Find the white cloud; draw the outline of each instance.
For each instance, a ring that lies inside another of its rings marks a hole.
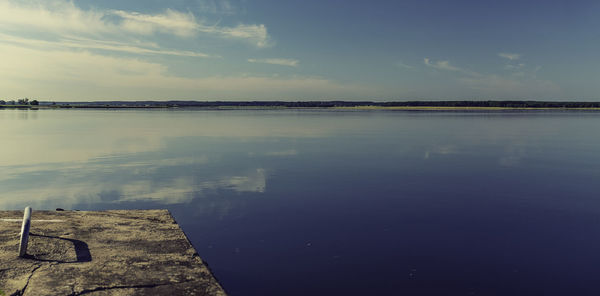
[[[244,39],[250,42],[260,48],[273,46],[273,43],[268,34],[266,28],[263,24],[259,25],[247,25],[241,24],[234,27],[224,27],[220,28],[216,27],[203,27],[202,31],[211,33],[215,33],[227,38],[240,39]]]
[[[424,58],[424,64],[429,67],[440,70],[457,72],[461,73],[465,75],[479,77],[477,76],[481,76],[481,74],[473,71],[468,70],[458,67],[451,65],[449,61],[433,61],[428,58]]]
[[[294,67],[298,66],[299,62],[298,60],[294,59],[274,58],[269,58],[265,59],[248,59],[248,62],[255,63],[263,63],[277,65]]]
[[[511,61],[520,59],[521,55],[520,54],[512,53],[499,53],[498,56],[499,56],[506,59],[511,60]]]
[[[33,1],[7,1],[0,3],[0,28],[13,30],[33,32],[37,34],[44,33],[49,33],[64,37],[76,33],[80,38],[82,33],[90,38],[105,40],[119,38],[129,40],[131,34],[141,36],[147,36],[159,33],[164,33],[187,38],[198,36],[203,33],[221,38],[243,40],[259,47],[266,47],[272,44],[266,28],[263,24],[242,24],[232,27],[213,25],[207,25],[198,19],[190,12],[185,13],[170,9],[161,13],[151,14],[145,14],[133,11],[113,10],[101,10],[95,9],[83,10],[70,1],[59,0]]]
[[[24,29],[32,29],[38,32],[46,32],[63,34],[68,32],[87,33],[106,33],[119,31],[120,29],[116,24],[110,23],[103,20],[106,14],[102,12],[93,10],[85,11],[78,8],[72,1],[49,0],[47,1],[4,1],[0,2],[0,27],[5,29],[9,28]]]
[[[196,57],[206,58],[215,56],[199,52],[177,50],[161,49],[156,44],[148,43],[126,43],[115,41],[110,41],[96,40],[84,38],[69,38],[61,39],[58,41],[50,41],[35,39],[22,38],[0,33],[0,42],[15,44],[39,48],[52,49],[70,48],[83,49],[91,49],[112,51],[136,54],[151,54]]]
[[[113,14],[119,16],[122,20],[120,24],[120,28],[129,31],[141,34],[152,34],[156,32],[171,33],[183,37],[188,37],[195,34],[199,26],[193,14],[180,12],[168,9],[164,13],[149,15],[151,14],[143,14],[136,12],[130,12],[119,10],[113,10],[108,12],[107,14]]]
[[[124,19],[120,25],[123,29],[140,34],[151,34],[156,32],[173,33],[179,36],[184,37],[194,36],[199,33],[207,33],[221,38],[245,40],[250,43],[260,48],[271,46],[272,42],[267,32],[266,26],[262,24],[239,24],[233,27],[223,27],[215,25],[208,25],[197,21],[193,14],[179,12],[172,10],[168,10],[164,13],[151,15],[134,12],[116,11],[112,11],[112,13]]]
[[[504,68],[504,69],[508,70],[512,70],[515,71],[523,68],[525,65],[524,63],[520,63],[515,65],[509,64],[505,65]]]
[[[137,99],[142,100],[155,99],[219,99],[223,98],[236,99],[303,99],[312,98],[319,99],[340,96],[355,97],[372,93],[373,89],[355,84],[343,84],[317,77],[280,77],[235,75],[229,76],[211,76],[200,78],[191,78],[170,75],[165,65],[133,58],[104,56],[85,51],[47,50],[21,47],[0,42],[0,54],[3,58],[0,68],[0,73],[7,73],[0,77],[0,87],[5,97],[33,97],[42,99],[65,100],[102,100]]]
[[[434,62],[432,61],[428,58],[424,58],[424,63],[425,65],[436,69],[452,71],[463,71],[460,68],[450,65],[449,61],[440,61]]]
[[[244,40],[258,47],[267,47],[272,45],[266,26],[262,24],[239,24],[233,27],[223,27],[215,25],[208,25],[201,22],[197,21],[193,14],[189,13],[184,13],[168,9],[163,13],[150,15],[136,12],[130,12],[115,10],[109,12],[122,18],[120,25],[121,29],[140,34],[152,34],[157,32],[168,33],[172,33],[181,37],[188,37],[203,33],[214,35],[223,38]]]

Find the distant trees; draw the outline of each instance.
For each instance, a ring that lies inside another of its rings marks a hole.
[[[388,107],[400,106],[419,107],[423,106],[432,107],[493,107],[516,108],[600,108],[600,102],[579,102],[575,101],[571,102],[551,101],[406,101],[404,102],[374,102],[372,105]]]
[[[127,103],[130,104],[138,104],[143,103],[151,105],[162,104],[166,104],[166,106],[193,107],[221,107],[225,106],[238,107],[248,107],[252,106],[265,107],[288,107],[292,108],[315,107],[353,107],[368,106],[391,107],[493,107],[516,108],[600,108],[600,102],[586,102],[534,101],[471,101],[464,100],[460,101],[392,101],[384,102],[362,101],[207,101],[203,102],[195,101],[181,101],[155,102],[145,102]],[[113,105],[121,102],[109,102]]]
[[[44,105],[58,106],[62,108],[103,108],[107,107],[124,108],[134,108],[143,107],[147,108],[162,107],[198,107],[205,108],[228,107],[239,108],[250,107],[266,107],[299,108],[315,107],[319,108],[336,107],[359,107],[363,106],[386,107],[480,107],[528,108],[600,108],[600,101],[591,102],[575,101],[568,102],[562,101],[510,101],[506,100],[502,101],[469,101],[463,100],[461,101],[390,101],[384,102],[362,101],[148,101],[126,102],[121,101],[99,102],[81,102],[69,104],[63,103],[58,105],[54,102],[45,101]],[[22,98],[23,99],[5,101],[0,99],[0,105],[17,105],[14,107],[25,106],[35,106],[40,105],[39,101],[34,99]]]
[[[0,105],[39,105],[39,101],[34,99],[35,100],[29,100],[29,98],[23,98],[21,99],[16,100],[18,101],[12,100],[7,100],[9,101],[4,100],[0,100]]]

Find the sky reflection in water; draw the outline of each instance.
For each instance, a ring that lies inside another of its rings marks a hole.
[[[379,294],[529,294],[561,295],[566,293],[595,294],[600,291],[592,283],[600,265],[598,181],[600,174],[600,140],[594,136],[600,125],[598,113],[581,112],[395,112],[265,111],[180,111],[0,110],[0,127],[3,137],[0,153],[0,209],[20,209],[29,204],[35,209],[68,209],[169,208],[231,295]]]

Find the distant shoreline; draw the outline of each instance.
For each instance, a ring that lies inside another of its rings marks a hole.
[[[40,101],[37,105],[9,104],[0,105],[0,109],[133,109],[153,109],[188,108],[214,110],[251,109],[323,109],[346,110],[600,110],[600,102],[565,102],[543,101],[415,101],[393,102],[377,102],[363,101],[359,102],[347,101],[127,101],[93,102],[48,102]]]

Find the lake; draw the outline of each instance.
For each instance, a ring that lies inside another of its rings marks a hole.
[[[0,209],[21,210],[29,204],[34,210],[61,208],[87,210],[168,208],[226,290],[234,295],[599,295],[600,253],[600,113],[583,111],[357,111],[311,110],[183,110],[0,110]]]

